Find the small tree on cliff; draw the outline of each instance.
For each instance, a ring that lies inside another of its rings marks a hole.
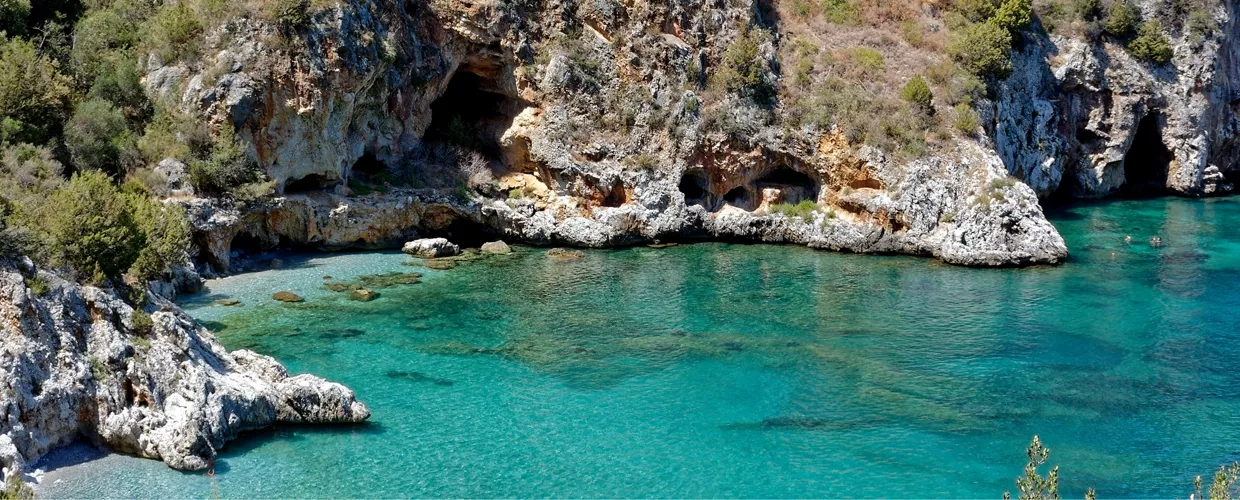
[[[126,199],[113,184],[107,175],[96,171],[86,171],[76,175],[68,182],[52,193],[40,210],[49,239],[53,259],[72,266],[79,271],[98,278],[119,276],[134,263],[146,242],[146,236],[134,218]]]

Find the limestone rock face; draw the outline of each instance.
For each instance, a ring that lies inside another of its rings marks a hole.
[[[511,248],[504,241],[500,240],[500,241],[487,242],[481,246],[480,251],[485,254],[496,254],[500,255],[504,254],[508,254],[512,252]]]
[[[152,294],[154,329],[143,336],[132,331],[133,309],[110,291],[72,284],[27,265],[3,261],[0,266],[0,369],[5,390],[0,392],[0,463],[6,476],[20,470],[53,447],[83,436],[114,450],[161,460],[175,468],[187,470],[203,469],[220,448],[243,431],[263,428],[279,421],[312,423],[361,422],[369,417],[369,410],[346,387],[307,375],[291,377],[275,359],[247,351],[227,352],[210,332],[196,324],[173,304]],[[41,297],[26,287],[26,280],[36,272],[52,286]]]
[[[425,238],[411,241],[405,244],[402,249],[403,252],[414,256],[428,258],[434,258],[454,256],[460,254],[460,247],[452,243],[445,238]]]
[[[991,126],[996,147],[1012,174],[1026,181],[1041,197],[1057,193],[1080,197],[1106,196],[1128,189],[1151,190],[1198,196],[1232,192],[1234,176],[1240,172],[1240,150],[1236,146],[1240,117],[1232,106],[1240,89],[1240,69],[1233,63],[1240,52],[1234,8],[1224,4],[1210,15],[1220,29],[1203,35],[1168,31],[1175,53],[1169,65],[1157,65],[1135,59],[1122,45],[1056,36],[1029,36],[1014,58],[1015,72],[999,87]],[[1160,4],[1151,0],[1137,2],[1150,17]]]
[[[201,61],[169,64],[148,57],[144,81],[150,93],[171,98],[216,127],[234,127],[252,155],[281,189],[280,197],[242,206],[225,200],[186,200],[201,257],[217,271],[227,271],[237,247],[388,248],[461,222],[514,241],[594,247],[640,243],[662,238],[745,238],[859,252],[895,252],[934,256],[967,266],[1055,263],[1067,255],[1062,240],[1043,215],[1040,200],[1055,195],[1091,197],[1150,187],[1191,196],[1230,192],[1240,159],[1240,124],[1232,105],[1240,91],[1240,53],[1234,9],[1226,5],[1211,14],[1219,29],[1201,37],[1168,28],[1175,54],[1168,66],[1137,61],[1122,46],[1031,31],[1017,45],[1013,73],[977,106],[983,121],[982,137],[950,136],[915,161],[849,142],[839,128],[782,121],[782,104],[767,109],[736,95],[702,92],[702,68],[717,66],[743,27],[770,25],[751,3],[569,1],[536,3],[441,1],[422,9],[418,3],[351,0],[314,8],[305,25],[290,35],[260,18],[238,18],[208,37],[218,51]],[[409,188],[349,196],[359,180],[383,179],[378,170],[406,180]],[[767,78],[780,85],[779,32],[757,50]],[[464,124],[479,151],[465,154],[445,139]],[[782,216],[780,207],[806,202],[819,207],[809,218]],[[1141,0],[1138,4],[1149,17],[1160,3]]]

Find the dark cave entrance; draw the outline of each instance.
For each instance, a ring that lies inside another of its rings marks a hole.
[[[624,184],[621,180],[617,179],[612,184],[601,202],[601,206],[614,208],[619,207],[628,202],[628,196]]]
[[[425,233],[425,237],[443,237],[463,248],[478,248],[485,243],[501,239],[501,235],[494,229],[489,226],[481,224],[464,217],[456,217],[447,226],[436,230],[432,230]]]
[[[684,196],[686,206],[698,205],[709,209],[709,193],[707,189],[708,180],[704,172],[700,171],[689,171],[683,175],[678,187]]]
[[[511,124],[513,118],[522,107],[521,103],[493,90],[497,88],[495,82],[462,68],[454,74],[443,94],[431,104],[432,121],[424,137],[425,142],[443,142],[480,152],[491,159],[499,159],[501,152],[499,137]]]
[[[724,200],[726,204],[748,211],[752,211],[755,207],[754,198],[748,188],[743,186],[739,186],[727,192],[724,196]]]
[[[368,179],[381,173],[387,170],[387,165],[378,160],[374,154],[370,152],[366,152],[356,161],[350,170],[350,177],[360,177]]]
[[[285,184],[283,192],[286,194],[307,192],[324,190],[335,186],[339,182],[322,174],[311,174],[298,179],[289,179]]]
[[[781,190],[784,203],[795,204],[804,200],[817,201],[819,188],[817,183],[807,174],[785,167],[780,167],[760,177],[755,184],[759,191],[765,188],[775,188]]]
[[[1165,192],[1172,154],[1163,141],[1161,130],[1161,116],[1156,113],[1150,113],[1141,120],[1129,151],[1125,156],[1123,165],[1125,180],[1122,191],[1126,196],[1146,196],[1157,195]]]

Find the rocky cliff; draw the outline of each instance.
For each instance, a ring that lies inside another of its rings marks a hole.
[[[153,57],[145,61],[147,89],[220,126],[234,127],[284,197],[233,214],[225,201],[199,211],[197,237],[206,258],[218,268],[226,268],[234,235],[247,235],[247,243],[302,245],[331,249],[437,232],[451,223],[476,225],[525,242],[604,246],[687,238],[730,238],[803,244],[833,250],[933,255],[952,263],[979,265],[1054,263],[1066,256],[1065,244],[1043,215],[1035,190],[1009,178],[1010,168],[986,141],[959,135],[919,158],[896,157],[892,152],[851,142],[842,132],[810,126],[792,127],[779,119],[781,109],[701,86],[706,73],[749,28],[773,24],[753,2],[625,2],[606,0],[575,2],[352,1],[317,10],[295,29],[247,18],[226,24],[207,37],[217,52],[200,62],[165,64]],[[418,187],[465,192],[456,206],[410,201],[406,192],[347,198],[350,180],[376,178],[380,172],[401,172]],[[765,78],[779,80],[779,35],[759,46]],[[442,207],[437,217],[398,215],[396,206]],[[809,201],[816,209],[794,217],[778,208]],[[452,145],[464,129],[473,154]]]
[[[246,351],[226,352],[212,334],[196,324],[172,304],[154,295],[147,314],[133,308],[111,291],[69,283],[26,262],[0,262],[0,368],[4,387],[0,394],[0,461],[5,477],[22,469],[54,447],[82,437],[118,451],[161,460],[175,468],[189,470],[206,469],[220,447],[243,431],[258,429],[280,422],[305,423],[359,422],[369,418],[369,411],[346,387],[309,375],[292,376],[273,358]]]
[[[1173,54],[1169,64],[1153,64],[1139,60],[1118,44],[1063,36],[1031,35],[1026,45],[1015,53],[1015,73],[1002,83],[992,109],[994,145],[1012,172],[1027,183],[1041,196],[1099,197],[1123,193],[1172,193],[1195,196],[1231,193],[1240,162],[1236,139],[1240,126],[1235,104],[1240,95],[1240,73],[1235,64],[1240,53],[1234,2],[1222,2],[1208,13],[1215,29],[1197,35],[1186,28],[1169,31]],[[1163,2],[1140,2],[1146,18],[1155,18]]]
[[[814,124],[788,118],[804,112],[790,95],[802,69],[787,58],[809,39],[838,60],[855,46],[879,46],[897,70],[934,71],[933,43],[898,40],[881,28],[828,26],[827,37],[793,18],[789,5],[748,0],[644,2],[639,0],[379,1],[352,0],[314,9],[297,25],[242,16],[207,35],[211,55],[200,61],[170,63],[146,58],[146,88],[221,127],[234,127],[284,197],[225,217],[199,217],[198,239],[213,265],[226,269],[233,236],[243,234],[266,246],[285,244],[329,249],[381,243],[465,223],[535,243],[606,246],[665,239],[730,238],[794,243],[834,250],[932,255],[959,265],[1058,263],[1068,251],[1040,207],[1047,198],[1154,192],[1199,196],[1230,192],[1237,163],[1235,6],[1226,2],[1207,11],[1215,30],[1203,35],[1168,27],[1175,54],[1168,65],[1139,61],[1114,40],[1048,33],[1036,18],[1015,44],[1013,71],[972,104],[982,115],[980,134],[965,130],[927,139],[933,146],[914,156],[853,140],[846,123]],[[774,94],[766,103],[709,85],[752,26],[764,34],[756,41],[761,77]],[[418,187],[462,192],[457,204],[405,192],[348,198],[352,180],[391,179],[394,173]],[[939,3],[921,2],[882,12],[933,32],[944,30]],[[400,215],[397,206],[437,207],[435,217]],[[813,212],[790,215],[779,207],[812,202]],[[1163,2],[1149,0],[1137,4],[1153,19]],[[230,214],[226,201],[207,212]]]

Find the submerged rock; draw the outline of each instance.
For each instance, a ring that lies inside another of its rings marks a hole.
[[[371,293],[376,289],[382,289],[400,285],[410,285],[420,283],[421,274],[415,272],[405,273],[394,272],[381,274],[359,276],[356,280],[349,282],[330,282],[323,285],[328,290],[340,293],[347,292],[352,293],[364,290]]]
[[[437,270],[449,270],[455,268],[457,265],[456,261],[435,259],[426,259],[423,264],[426,268]]]
[[[350,298],[357,301],[368,302],[373,300],[379,297],[379,293],[363,288],[350,291]]]
[[[557,262],[563,262],[580,260],[584,258],[584,253],[579,250],[568,250],[560,248],[554,248],[547,251],[546,256]]]
[[[501,240],[497,241],[484,243],[481,247],[480,251],[485,254],[501,255],[511,253],[512,251],[508,244]]]
[[[69,283],[45,272],[39,275],[53,283],[52,292],[39,296],[30,292],[17,268],[0,261],[0,329],[5,348],[0,351],[0,372],[12,390],[0,392],[0,405],[7,417],[0,420],[0,465],[6,475],[22,469],[55,447],[85,436],[116,451],[162,460],[172,467],[185,470],[205,469],[225,443],[243,432],[282,422],[310,423],[361,422],[371,414],[347,387],[310,375],[291,376],[274,358],[247,351],[226,352],[211,332],[198,325],[173,303],[153,295],[150,334],[139,335],[130,327],[135,310],[112,291]]]
[[[428,376],[422,373],[391,370],[385,373],[386,378],[401,379],[417,382],[429,382],[439,386],[451,386],[455,383],[451,380]]]
[[[221,299],[214,301],[214,304],[222,306],[232,307],[233,306],[237,306],[241,305],[241,301],[236,299],[228,298],[226,299]]]
[[[272,296],[273,299],[281,302],[290,303],[297,303],[304,302],[304,298],[291,292],[286,291],[282,291],[274,294]]]
[[[460,254],[460,247],[444,238],[426,238],[407,242],[401,250],[405,253],[419,257],[428,258],[433,258],[454,256]]]

